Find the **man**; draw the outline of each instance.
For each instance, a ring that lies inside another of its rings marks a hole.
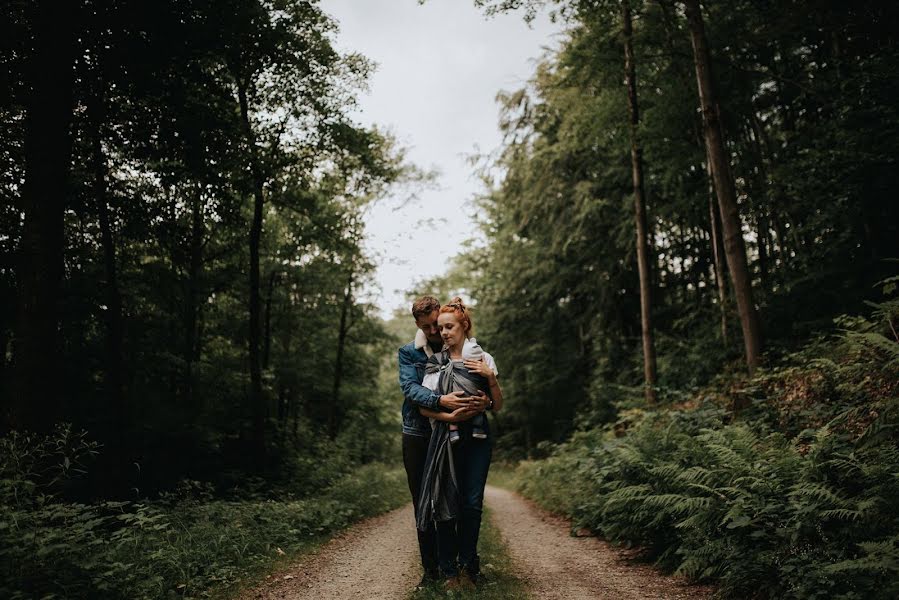
[[[404,397],[402,409],[403,427],[402,452],[408,483],[416,513],[418,509],[418,503],[431,431],[430,422],[418,412],[419,406],[435,410],[446,409],[451,411],[468,407],[473,413],[485,410],[488,403],[486,396],[477,397],[465,396],[463,391],[440,396],[421,385],[427,361],[431,355],[442,350],[443,342],[437,324],[440,302],[432,296],[422,296],[412,304],[412,314],[418,329],[415,340],[399,349],[399,381]],[[426,531],[417,533],[424,575],[419,587],[439,578],[436,532],[433,526]]]

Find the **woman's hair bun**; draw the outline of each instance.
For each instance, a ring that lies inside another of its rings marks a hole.
[[[446,306],[459,310],[463,313],[467,311],[467,308],[461,297],[456,296],[449,301]]]

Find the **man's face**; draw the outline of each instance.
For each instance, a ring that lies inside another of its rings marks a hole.
[[[429,342],[434,343],[442,343],[442,339],[438,327],[438,320],[439,310],[434,310],[428,315],[419,316],[416,320],[416,326],[425,333]]]

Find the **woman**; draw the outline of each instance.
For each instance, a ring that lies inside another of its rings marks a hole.
[[[440,568],[452,588],[458,586],[460,570],[476,585],[481,579],[477,549],[485,485],[492,454],[492,441],[485,418],[476,423],[485,436],[473,437],[472,411],[441,412],[420,408],[422,414],[432,419],[434,424],[425,471],[425,486],[420,501],[420,529],[428,519],[435,519],[438,533],[438,551]],[[446,347],[442,353],[433,355],[422,385],[443,394],[455,391],[447,388],[454,381],[481,381],[490,398],[489,408],[497,412],[503,405],[503,395],[497,380],[497,370],[492,356],[485,352],[480,353],[480,360],[466,359],[463,353],[472,330],[471,318],[461,298],[455,298],[440,309],[437,324]],[[450,444],[448,423],[458,423],[459,441]]]

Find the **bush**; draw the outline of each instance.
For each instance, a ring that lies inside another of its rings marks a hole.
[[[0,597],[16,599],[33,597],[158,598],[176,594],[182,597],[209,596],[211,588],[227,586],[283,556],[300,551],[326,535],[357,520],[399,506],[408,497],[402,471],[373,463],[345,476],[319,494],[303,499],[274,500],[270,499],[212,500],[213,487],[199,482],[184,482],[178,490],[152,502],[101,502],[88,505],[63,501],[54,491],[82,462],[83,457],[97,450],[80,435],[63,426],[52,436],[41,438],[12,433],[0,442]]]
[[[899,442],[899,344],[889,326],[895,315],[880,306],[876,321],[843,318],[838,323],[846,329],[838,339],[820,340],[726,396],[699,395],[684,408],[651,411],[631,410],[613,427],[578,434],[544,460],[519,465],[520,490],[543,505],[571,516],[575,527],[588,527],[611,540],[640,546],[662,566],[696,581],[718,581],[722,597],[831,598],[899,598]]]

